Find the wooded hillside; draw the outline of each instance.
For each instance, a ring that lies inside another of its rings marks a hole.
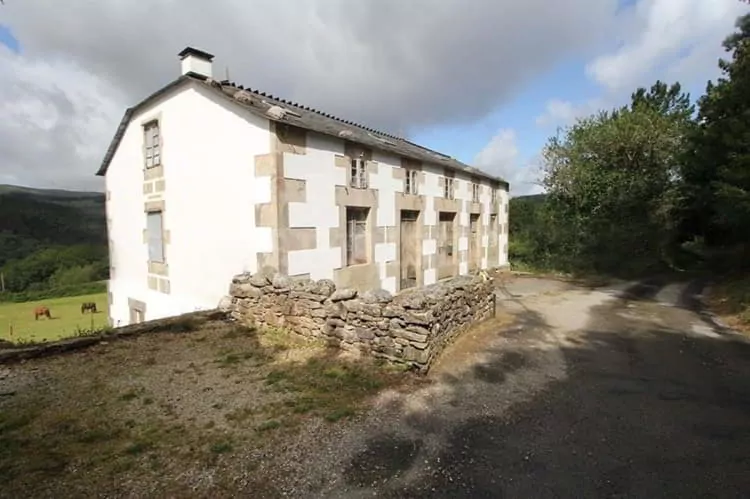
[[[0,184],[0,271],[5,291],[0,291],[0,300],[22,300],[102,290],[103,284],[93,284],[108,278],[108,259],[104,197],[101,193],[35,189]]]

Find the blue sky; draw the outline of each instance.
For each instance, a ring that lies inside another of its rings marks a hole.
[[[20,52],[20,46],[19,42],[13,35],[11,29],[7,26],[0,24],[0,43],[6,46],[12,50],[16,52]]]
[[[540,152],[550,135],[555,134],[556,126],[543,126],[536,123],[537,118],[545,112],[547,101],[551,98],[558,98],[574,102],[582,101],[597,91],[597,87],[584,74],[585,61],[571,59],[560,62],[553,68],[539,76],[534,82],[521,91],[509,102],[501,106],[485,118],[475,123],[436,127],[414,133],[412,139],[416,142],[451,155],[468,164],[473,164],[477,154],[500,129],[512,129],[516,132],[518,152],[518,168],[526,168],[529,161]]]
[[[701,94],[708,79],[716,77],[722,39],[732,31],[735,18],[749,8],[737,0],[524,0],[472,0],[472,9],[466,9],[465,0],[412,0],[402,3],[379,0],[307,0],[303,3],[256,0],[252,7],[218,0],[209,17],[201,0],[184,0],[177,12],[169,0],[151,0],[149,4],[108,2],[25,0],[7,3],[0,10],[0,84],[7,91],[0,98],[7,119],[0,121],[0,152],[5,160],[0,182],[43,187],[101,189],[101,180],[92,176],[124,110],[175,77],[180,66],[174,54],[189,44],[216,54],[217,68],[231,67],[234,80],[385,131],[408,130],[409,139],[510,180],[512,194],[521,195],[540,190],[534,184],[539,153],[549,137],[576,118],[626,103],[631,91],[660,79],[669,83],[679,81],[695,97]],[[134,36],[133,25],[153,34],[148,37]],[[372,25],[393,26],[393,31],[373,30]],[[264,17],[257,16],[257,5],[263,5]],[[420,1],[431,8],[417,8]]]

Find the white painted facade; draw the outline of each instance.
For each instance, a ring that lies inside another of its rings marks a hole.
[[[226,293],[232,276],[240,272],[257,270],[256,252],[272,251],[271,228],[255,227],[255,204],[271,202],[271,187],[269,178],[254,178],[254,156],[270,152],[269,122],[220,99],[198,84],[192,84],[162,99],[133,117],[112,160],[106,175],[108,229],[111,249],[110,318],[113,325],[125,325],[130,321],[129,298],[147,303],[146,319],[155,319],[198,310],[214,308]],[[169,243],[165,245],[169,293],[149,288],[148,248],[143,238],[146,222],[144,202],[164,200],[164,228],[169,234]],[[162,193],[144,194],[143,123],[153,118],[160,119],[165,188]]]

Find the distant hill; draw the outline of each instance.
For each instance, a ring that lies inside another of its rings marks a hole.
[[[52,189],[38,189],[0,184],[0,267],[10,260],[24,258],[38,250],[53,246],[89,245],[106,248],[107,240],[106,231],[105,198],[104,193],[71,191]]]

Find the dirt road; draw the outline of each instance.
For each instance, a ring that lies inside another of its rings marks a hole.
[[[656,282],[590,290],[546,280],[518,279],[499,291],[500,307],[516,324],[510,328],[489,324],[462,338],[430,372],[435,382],[415,394],[384,394],[367,417],[335,429],[324,439],[305,440],[304,436],[261,471],[273,477],[277,494],[298,497],[391,497],[396,498],[501,497],[748,497],[750,479],[750,342],[718,329],[691,310],[700,287]]]

